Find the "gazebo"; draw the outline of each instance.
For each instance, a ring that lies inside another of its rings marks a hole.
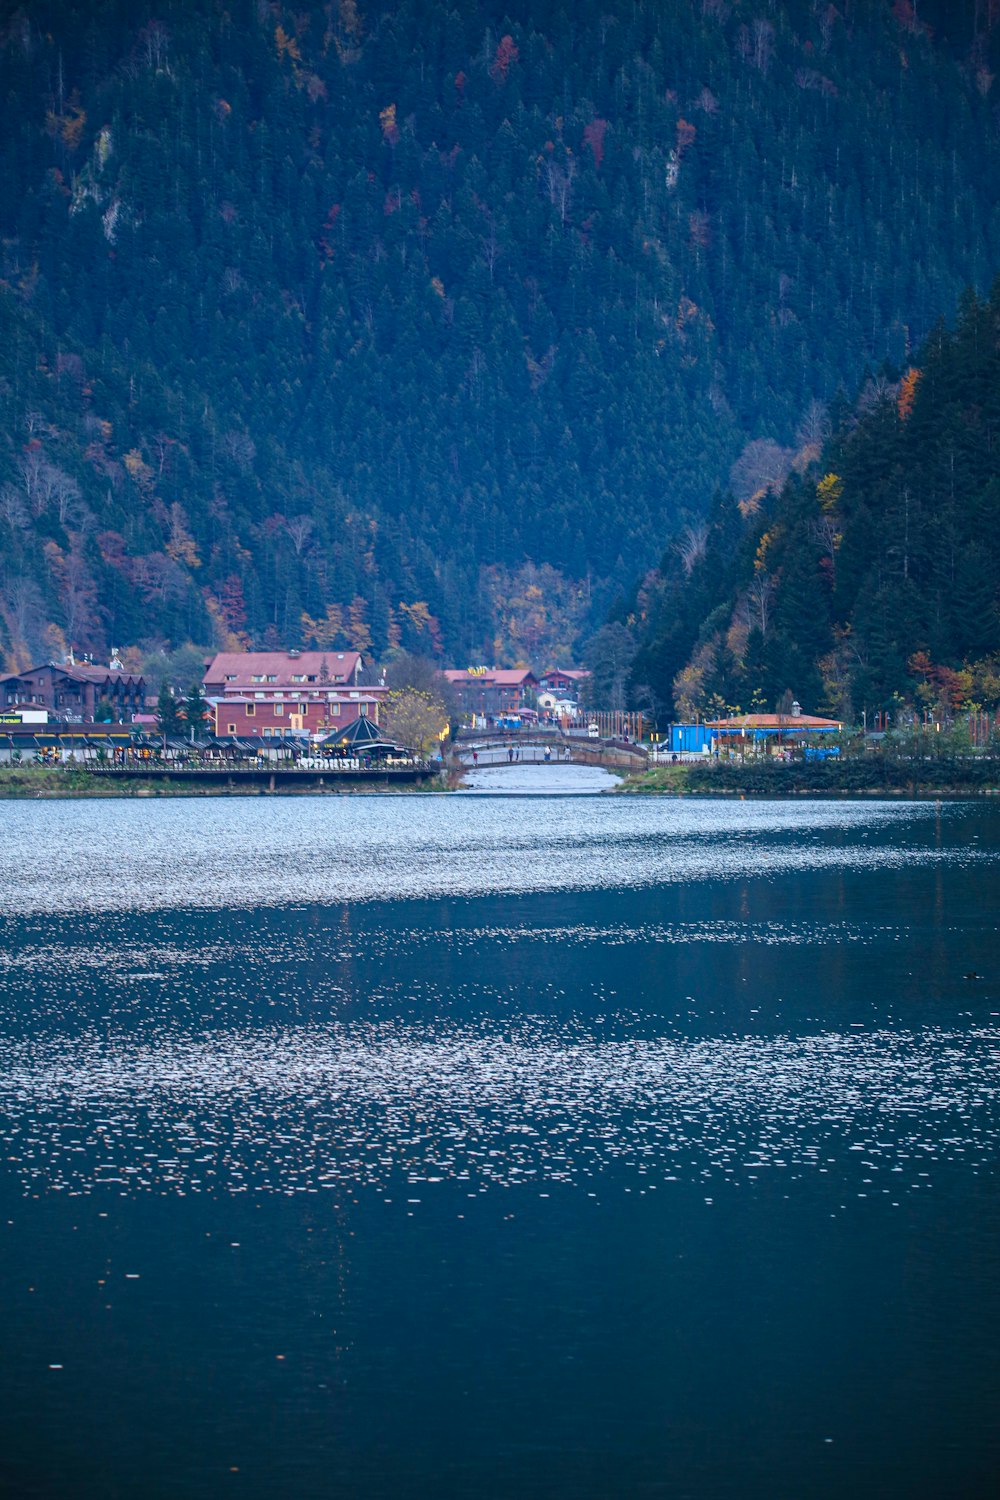
[[[376,724],[363,713],[342,732],[335,732],[326,737],[317,748],[324,754],[383,759],[390,755],[407,753],[401,747],[385,738]]]

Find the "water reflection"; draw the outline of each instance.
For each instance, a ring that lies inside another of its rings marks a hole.
[[[359,1495],[405,1500],[660,1494],[712,1500],[988,1493],[1000,1459],[997,1278],[1000,1003],[997,932],[999,819],[990,809],[869,804],[642,804],[597,798],[412,798],[12,807],[0,856],[0,1279],[8,1367],[0,1491],[36,1500],[162,1493],[188,1498]]]
[[[516,892],[601,889],[806,872],[820,868],[885,870],[915,863],[979,861],[986,851],[961,837],[958,809],[947,808],[939,815],[944,837],[939,847],[933,840],[935,814],[925,805],[877,803],[739,803],[568,797],[439,797],[428,795],[325,798],[38,804],[8,803],[4,810],[6,836],[0,851],[0,913],[140,910],[177,907],[247,907]]]
[[[622,778],[600,767],[589,767],[555,763],[543,765],[484,766],[469,770],[464,777],[461,792],[497,795],[538,796],[571,795],[595,795],[612,790]]]
[[[892,1198],[931,1188],[939,1163],[957,1163],[972,1174],[991,1166],[997,1147],[997,1121],[982,1108],[993,1095],[1000,1055],[1000,1029],[995,1024],[958,1030],[835,1032],[797,1038],[719,1037],[706,1041],[651,1039],[618,1023],[616,1036],[528,1017],[502,1029],[486,1024],[456,1028],[377,1020],[365,1025],[260,1026],[201,1037],[153,1035],[142,1044],[89,1032],[73,1040],[0,1043],[0,1136],[7,1165],[27,1191],[302,1193],[359,1186],[387,1190],[453,1181],[479,1192],[487,1186],[601,1187],[609,1173],[618,1187],[655,1190],[683,1178],[716,1193],[777,1170],[793,1183],[805,1172],[836,1173],[843,1194]]]

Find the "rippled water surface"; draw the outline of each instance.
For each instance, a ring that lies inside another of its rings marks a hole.
[[[0,1279],[6,1317],[0,1491],[18,1496],[605,1497],[993,1496],[1000,1480],[1000,1096],[1000,815],[985,804],[683,802],[572,795],[572,772],[542,767],[557,794],[4,804],[0,864]]]

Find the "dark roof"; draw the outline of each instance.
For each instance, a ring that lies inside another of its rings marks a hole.
[[[342,732],[333,732],[324,743],[334,743],[360,749],[379,743],[386,743],[377,725],[363,713]]]
[[[53,662],[48,662],[35,665],[22,671],[0,675],[0,682],[19,680],[23,680],[38,672],[51,671],[65,678],[81,683],[85,682],[102,684],[110,678],[138,685],[145,684],[141,674],[134,674],[122,668],[85,663],[76,663],[72,666]]]
[[[491,688],[526,686],[537,683],[537,679],[529,668],[509,669],[501,669],[493,668],[480,670],[468,669],[445,669],[443,674],[448,681],[457,686],[479,686]]]
[[[375,723],[365,715],[363,713],[343,731],[334,731],[320,742],[319,748],[347,750],[363,754],[378,751],[392,751],[402,749],[399,745],[385,738]]]
[[[225,735],[223,736],[213,736],[207,743],[207,747],[233,748],[250,753],[257,754],[261,747],[261,741],[250,741],[234,735]]]

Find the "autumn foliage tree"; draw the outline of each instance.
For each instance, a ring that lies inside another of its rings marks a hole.
[[[402,687],[389,692],[383,702],[381,722],[386,733],[399,744],[414,751],[426,759],[439,744],[449,725],[448,715],[442,702],[430,692],[414,687]]]

